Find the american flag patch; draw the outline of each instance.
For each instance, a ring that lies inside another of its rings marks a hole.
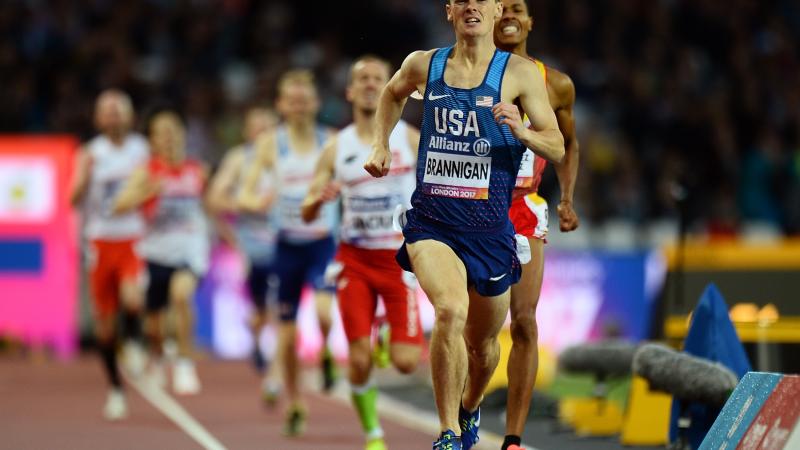
[[[493,97],[489,96],[476,96],[476,106],[481,107],[491,107],[493,103]]]

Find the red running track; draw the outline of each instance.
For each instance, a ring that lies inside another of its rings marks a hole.
[[[69,363],[33,363],[17,358],[0,357],[0,449],[25,450],[29,449],[92,450],[121,449],[195,449],[203,447],[132,388],[128,387],[129,419],[111,424],[102,418],[101,412],[107,391],[103,380],[99,361],[88,356]],[[307,394],[309,414],[305,436],[289,439],[282,436],[283,416],[280,409],[266,410],[259,399],[259,380],[247,363],[212,361],[200,362],[199,371],[204,390],[197,396],[179,397],[169,394],[226,449],[247,449],[304,450],[308,449],[355,450],[363,448],[363,439],[356,415],[346,402],[316,393]],[[427,432],[408,428],[383,418],[382,422],[388,446],[392,450],[427,449],[431,447],[432,436]]]

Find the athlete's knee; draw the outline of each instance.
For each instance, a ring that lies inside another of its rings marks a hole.
[[[187,270],[180,270],[174,274],[170,282],[170,292],[172,301],[174,301],[176,305],[180,305],[184,306],[189,304],[192,299],[196,285],[196,279],[194,275]]]
[[[538,328],[534,309],[523,313],[516,314],[512,314],[512,317],[510,331],[513,343],[536,343],[538,338]]]
[[[137,281],[133,280],[125,280],[120,287],[120,297],[123,308],[128,312],[138,313],[142,311],[144,304],[144,296],[141,288]]]
[[[466,347],[469,358],[476,360],[488,360],[494,356],[499,355],[500,348],[498,339],[495,337],[490,337],[476,342],[467,340],[466,343]]]
[[[371,367],[371,356],[369,351],[351,351],[349,355],[349,367],[351,380],[357,380],[357,381],[365,379],[369,374]]]
[[[447,327],[452,330],[460,332],[465,327],[467,318],[468,310],[467,305],[460,302],[454,299],[447,299],[449,300],[439,302],[435,309],[435,315],[437,324]]]
[[[395,368],[400,372],[404,374],[408,374],[413,373],[416,369],[418,365],[419,359],[419,354],[415,355],[407,353],[393,353],[391,356],[392,363]]]

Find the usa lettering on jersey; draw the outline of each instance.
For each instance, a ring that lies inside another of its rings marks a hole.
[[[434,107],[435,128],[438,133],[445,134],[450,134],[454,136],[470,136],[481,137],[480,130],[478,126],[477,115],[475,111],[467,111],[466,116],[464,111],[456,109],[451,109]]]

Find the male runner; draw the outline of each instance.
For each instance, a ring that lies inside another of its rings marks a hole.
[[[235,200],[243,184],[243,175],[255,159],[255,142],[260,134],[274,130],[278,119],[271,110],[261,107],[253,107],[246,111],[244,125],[244,143],[229,150],[222,161],[221,166],[210,182],[208,196],[209,207],[213,212],[218,231],[223,240],[246,256],[248,264],[248,273],[246,282],[249,296],[254,308],[250,324],[254,341],[253,361],[257,370],[263,374],[267,368],[259,343],[260,333],[267,321],[267,304],[268,283],[271,275],[276,243],[276,233],[267,213],[254,214],[240,211]],[[264,195],[274,188],[274,173],[264,172],[260,187]]]
[[[143,205],[148,221],[147,231],[137,246],[137,250],[147,262],[149,281],[146,295],[147,331],[155,361],[153,368],[158,382],[162,381],[162,363],[164,311],[171,304],[175,309],[178,358],[173,369],[173,389],[177,394],[186,395],[199,393],[201,386],[193,360],[193,298],[198,281],[208,269],[209,250],[208,233],[203,203],[203,195],[207,178],[207,170],[202,164],[188,158],[185,146],[185,126],[181,118],[173,111],[165,110],[156,113],[149,121],[148,128],[153,156],[147,166],[138,169],[115,200],[114,211],[122,214]]]
[[[511,287],[511,325],[512,347],[507,368],[509,387],[506,414],[506,434],[502,449],[520,449],[521,437],[528,414],[538,366],[538,357],[536,311],[542,284],[544,257],[544,241],[546,237],[548,216],[546,201],[536,194],[547,162],[529,150],[525,154],[517,180],[510,216],[517,233],[527,237],[531,250],[531,262],[522,265],[522,276],[519,283]],[[578,218],[572,207],[572,201],[579,160],[578,146],[573,117],[573,107],[575,99],[575,89],[571,79],[566,74],[548,67],[528,55],[526,49],[527,38],[533,23],[526,0],[503,0],[503,15],[495,25],[494,36],[495,44],[502,49],[532,60],[537,64],[545,81],[550,105],[555,113],[559,128],[565,140],[565,157],[561,163],[554,165],[561,189],[561,198],[558,208],[561,232],[570,232],[578,227]]]
[[[276,175],[278,190],[276,217],[278,224],[278,239],[275,271],[279,279],[278,300],[280,304],[277,359],[282,365],[284,375],[283,379],[289,399],[285,431],[287,435],[294,436],[302,433],[306,414],[300,393],[298,357],[295,350],[296,334],[296,320],[302,289],[307,282],[314,287],[317,312],[323,337],[323,388],[328,391],[334,384],[334,362],[326,344],[331,322],[332,287],[325,284],[324,272],[335,251],[333,232],[337,215],[336,205],[330,203],[324,207],[320,217],[312,223],[306,223],[301,219],[300,208],[314,175],[314,169],[322,153],[322,147],[331,132],[315,120],[319,109],[319,100],[312,74],[305,70],[293,70],[283,75],[279,81],[276,107],[284,122],[275,132],[262,135],[256,145],[256,159],[245,175],[244,186],[239,198],[241,207],[246,211],[264,212],[272,198],[259,192],[258,185],[264,170],[272,170]]]
[[[525,147],[531,148],[538,155],[558,163],[564,155],[563,139],[547,99],[546,87],[534,63],[526,59],[496,49],[492,36],[494,21],[502,14],[502,4],[495,0],[449,0],[446,7],[448,21],[454,23],[456,46],[411,54],[383,91],[376,115],[377,132],[373,151],[364,168],[376,177],[389,173],[391,160],[388,138],[399,118],[407,97],[416,90],[425,96],[423,124],[417,168],[417,187],[412,198],[412,209],[405,214],[404,244],[397,256],[404,269],[413,270],[435,309],[436,316],[430,348],[434,391],[442,432],[433,449],[470,449],[477,440],[479,406],[487,383],[499,359],[498,334],[509,308],[509,286],[520,278],[513,226],[508,217],[512,191]],[[532,120],[530,129],[523,124],[517,101]]]
[[[336,259],[340,270],[337,279],[337,297],[344,327],[349,343],[349,379],[351,386],[351,399],[360,419],[366,438],[366,450],[386,450],[377,410],[377,389],[370,379],[372,364],[371,337],[379,294],[383,299],[387,319],[390,325],[391,346],[389,352],[391,362],[401,373],[410,373],[418,365],[423,337],[414,290],[415,280],[409,278],[396,263],[394,257],[403,240],[402,234],[393,228],[393,214],[398,205],[408,206],[415,186],[414,176],[419,138],[418,130],[401,121],[390,134],[389,143],[395,164],[387,177],[376,179],[363,171],[362,163],[369,156],[374,135],[374,117],[380,92],[391,76],[388,62],[373,56],[364,56],[352,64],[346,98],[352,103],[354,123],[344,129],[326,143],[310,191],[303,204],[302,212],[304,220],[313,221],[325,203],[335,199],[341,189],[343,212],[340,243]]]
[[[142,270],[141,263],[134,250],[134,244],[144,231],[144,222],[139,212],[116,216],[112,214],[113,199],[135,168],[145,163],[150,155],[145,137],[131,132],[134,113],[131,101],[126,93],[116,90],[108,90],[101,93],[96,102],[95,122],[100,134],[86,144],[78,155],[76,174],[71,192],[71,201],[74,206],[84,205],[84,219],[89,245],[90,288],[94,302],[95,332],[98,347],[111,388],[104,409],[104,416],[110,420],[120,420],[128,414],[116,359],[116,314],[120,306],[126,311],[126,331],[135,337],[140,334],[138,317],[142,302],[142,294],[139,282]],[[134,366],[144,365],[143,358],[134,351],[126,351],[128,359],[141,359]]]

